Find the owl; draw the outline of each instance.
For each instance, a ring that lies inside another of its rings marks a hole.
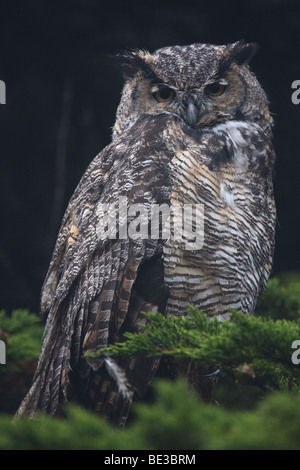
[[[275,155],[272,143],[272,120],[266,95],[248,64],[256,49],[254,44],[239,41],[228,45],[197,44],[161,48],[152,54],[144,50],[131,51],[116,56],[126,78],[112,133],[112,141],[89,165],[71,199],[65,213],[41,296],[41,312],[47,318],[43,345],[31,388],[19,408],[18,414],[34,415],[38,411],[55,414],[65,401],[75,400],[100,413],[112,422],[124,425],[133,399],[143,396],[157,371],[160,359],[143,357],[116,360],[108,357],[88,357],[87,353],[94,352],[123,340],[125,332],[138,332],[145,321],[144,312],[160,312],[165,315],[187,315],[187,305],[191,304],[222,321],[230,319],[230,309],[234,308],[249,315],[253,312],[258,296],[264,291],[270,272],[274,250],[275,210],[272,181]]]

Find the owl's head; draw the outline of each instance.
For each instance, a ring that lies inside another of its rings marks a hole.
[[[118,55],[126,80],[120,104],[117,111],[117,117],[114,129],[114,136],[119,134],[133,124],[142,116],[169,113],[176,115],[190,127],[210,126],[229,120],[235,119],[255,122],[262,127],[265,132],[271,134],[272,119],[268,109],[268,101],[264,92],[253,73],[249,70],[248,63],[257,49],[257,45],[240,41],[232,44],[219,46],[207,44],[194,44],[186,46],[165,47],[152,53],[140,50]]]

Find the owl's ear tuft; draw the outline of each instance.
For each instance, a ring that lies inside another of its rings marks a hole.
[[[243,40],[241,40],[232,45],[232,50],[231,48],[230,54],[231,60],[232,60],[239,65],[241,65],[250,61],[256,53],[258,51],[259,47],[257,43],[247,43]]]
[[[217,75],[222,76],[231,67],[232,63],[234,63],[240,66],[249,62],[255,54],[259,48],[258,44],[254,43],[247,43],[243,40],[241,40],[232,44],[228,44],[226,48],[224,56],[220,61],[219,67]]]
[[[117,54],[114,57],[119,63],[123,73],[124,79],[127,80],[131,78],[139,71],[141,71],[145,78],[151,81],[160,81],[148,63],[146,62],[145,57],[150,54],[147,51],[138,50],[134,51],[127,51],[123,53]]]

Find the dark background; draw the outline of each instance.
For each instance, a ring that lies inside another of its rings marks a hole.
[[[299,203],[300,135],[300,105],[291,104],[292,82],[300,79],[300,2],[296,0],[211,1],[113,1],[79,0],[67,1],[29,0],[16,2],[1,2],[0,29],[0,79],[7,83],[6,105],[0,106],[0,146],[1,162],[0,185],[1,196],[0,203],[0,308],[26,307],[38,312],[40,289],[48,266],[63,212],[82,174],[92,159],[110,140],[111,129],[122,86],[121,74],[109,55],[129,48],[145,48],[152,51],[163,46],[199,42],[223,44],[243,39],[260,43],[260,51],[250,64],[268,94],[276,124],[274,133],[277,156],[277,166],[275,182],[278,214],[277,241],[273,274],[300,269],[299,237],[300,233]]]

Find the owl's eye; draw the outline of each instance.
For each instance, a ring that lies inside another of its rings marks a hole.
[[[165,86],[166,87],[161,87],[153,92],[152,94],[156,101],[160,103],[163,102],[168,102],[172,100],[175,96],[175,92],[174,90],[170,88]]]
[[[216,97],[221,95],[225,92],[226,88],[226,85],[216,82],[205,87],[205,93],[210,97]]]

